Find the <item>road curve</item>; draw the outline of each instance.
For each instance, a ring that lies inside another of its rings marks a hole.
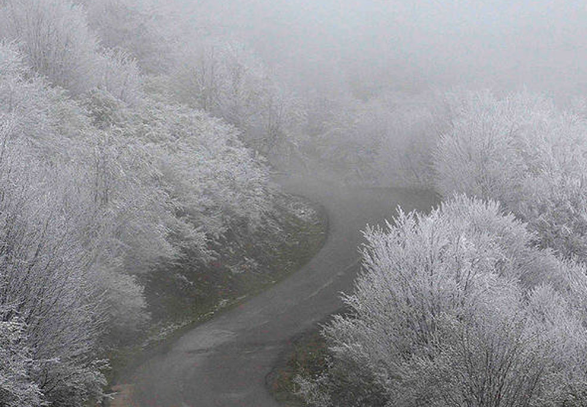
[[[324,205],[329,217],[329,235],[323,248],[305,267],[282,282],[254,298],[185,334],[166,350],[141,365],[127,381],[134,390],[132,400],[124,403],[129,406],[155,407],[274,407],[278,405],[266,389],[265,378],[277,361],[279,355],[288,345],[288,340],[341,307],[340,291],[350,291],[358,267],[358,246],[362,240],[361,231],[367,223],[376,224],[393,216],[398,204],[406,211],[413,209],[427,210],[434,201],[433,194],[403,190],[358,189],[322,184],[310,185],[306,182],[283,181],[285,191],[301,194]]]

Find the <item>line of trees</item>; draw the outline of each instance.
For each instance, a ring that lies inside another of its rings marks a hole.
[[[68,0],[4,0],[0,6],[0,404],[13,407],[79,406],[102,397],[108,360],[103,360],[107,347],[141,329],[149,318],[139,276],[162,262],[176,259],[185,247],[199,254],[203,262],[212,257],[211,244],[235,224],[259,227],[272,211],[276,188],[270,181],[269,167],[261,157],[245,146],[238,128],[178,101],[169,80],[164,77],[170,58],[159,49],[173,46],[172,40],[162,35],[154,21],[127,2],[107,0],[77,4]]]
[[[363,272],[356,281],[353,293],[344,297],[347,311],[322,328],[329,351],[325,370],[317,376],[298,376],[298,392],[312,406],[581,406],[587,403],[587,369],[585,365],[587,301],[586,239],[587,201],[585,181],[587,119],[583,100],[575,100],[563,111],[550,99],[524,91],[498,96],[489,91],[468,92],[448,92],[431,111],[437,112],[428,133],[427,159],[435,188],[446,200],[428,215],[419,213],[401,214],[384,228],[369,228],[364,232],[367,242],[363,250]]]
[[[436,189],[447,201],[430,214],[402,214],[384,229],[367,229],[363,271],[352,294],[345,297],[349,312],[324,327],[330,349],[328,368],[321,377],[300,377],[300,391],[312,405],[324,406],[577,406],[586,404],[585,321],[587,301],[587,198],[585,190],[587,107],[579,100],[563,112],[549,99],[522,91],[499,97],[490,92],[468,92],[403,94],[383,85],[360,90],[360,84],[333,80],[340,89],[298,97],[288,90],[248,45],[227,37],[190,33],[190,42],[164,25],[170,22],[130,0],[0,0],[0,404],[11,406],[78,406],[103,396],[106,347],[132,335],[150,320],[140,278],[161,263],[176,260],[187,248],[204,262],[212,258],[211,244],[236,226],[255,229],[269,219],[277,187],[270,182],[269,160],[275,165],[290,165],[295,160],[355,182]]]

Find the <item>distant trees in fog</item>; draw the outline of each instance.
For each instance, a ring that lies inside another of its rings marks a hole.
[[[122,49],[138,62],[142,72],[148,74],[160,74],[165,72],[173,65],[174,43],[174,38],[166,28],[155,21],[157,17],[139,7],[138,2],[131,0],[79,0],[85,7],[88,25],[98,36],[102,46],[111,49]]]
[[[304,118],[304,114],[298,101],[292,94],[274,80],[264,65],[246,45],[220,39],[207,39],[195,44],[191,44],[183,48],[177,64],[170,74],[170,85],[176,100],[196,108],[202,109],[222,119],[242,130],[244,140],[248,145],[265,154],[273,153],[276,148],[292,142],[293,134]]]
[[[431,188],[434,182],[431,155],[440,132],[446,127],[445,116],[435,106],[436,99],[435,95],[413,96],[390,93],[381,94],[367,100],[360,100],[349,94],[311,99],[308,106],[307,137],[302,145],[321,161],[326,168],[334,168],[337,174],[343,175],[350,181],[386,187],[393,186],[405,186],[421,188]]]

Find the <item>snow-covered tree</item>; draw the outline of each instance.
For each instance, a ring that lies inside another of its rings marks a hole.
[[[80,221],[89,213],[84,201],[85,194],[78,189],[82,182],[70,182],[80,175],[74,166],[68,164],[78,150],[70,140],[58,137],[50,111],[59,97],[58,93],[46,89],[42,81],[26,79],[22,62],[11,47],[2,46],[0,65],[9,69],[0,69],[0,183],[1,187],[0,206],[2,228],[0,240],[0,306],[7,311],[2,313],[2,322],[7,323],[22,321],[22,347],[29,350],[27,356],[35,363],[26,373],[42,394],[42,400],[60,405],[78,405],[93,397],[99,396],[104,379],[100,371],[102,366],[96,362],[97,343],[103,332],[106,315],[99,286],[93,284],[100,279],[95,276],[80,228]],[[52,153],[62,148],[62,154]]]
[[[100,62],[97,66],[98,83],[98,87],[105,90],[118,99],[130,105],[137,105],[140,101],[143,95],[142,86],[142,79],[136,62],[123,51],[117,50],[106,50],[101,54]]]
[[[0,288],[0,398],[0,404],[19,406],[33,405],[80,406],[100,396],[105,382],[103,371],[107,364],[102,360],[104,339],[121,338],[140,329],[150,319],[140,277],[162,262],[176,259],[186,249],[199,254],[201,262],[210,258],[210,244],[232,228],[258,227],[272,210],[275,189],[266,163],[242,142],[239,130],[210,114],[171,102],[166,91],[148,96],[143,92],[143,78],[132,50],[116,44],[105,44],[87,27],[85,6],[68,1],[0,0],[0,56]],[[266,127],[278,134],[283,112],[270,109]],[[278,106],[277,100],[268,100],[269,106]]]
[[[537,232],[540,245],[552,248],[561,255],[567,257],[579,256],[580,261],[587,259],[587,197],[584,191],[587,145],[587,123],[582,115],[571,112],[561,112],[546,98],[526,93],[511,94],[500,99],[488,92],[480,92],[452,98],[451,107],[453,119],[451,128],[441,137],[435,156],[435,169],[437,176],[437,190],[447,197],[456,192],[498,200],[528,224],[530,229]]]
[[[0,400],[2,404],[8,407],[36,407],[42,405],[41,398],[41,393],[38,387],[33,381],[31,373],[35,368],[34,362],[31,357],[31,353],[27,346],[25,334],[26,326],[18,317],[14,316],[8,318],[4,316],[9,308],[5,308],[1,313],[0,324]]]
[[[344,297],[349,312],[335,318],[324,330],[331,354],[330,367],[323,378],[301,380],[303,391],[321,405],[338,406],[380,405],[391,406],[513,406],[560,405],[571,402],[585,402],[585,359],[580,356],[587,348],[584,311],[587,304],[587,279],[584,268],[575,263],[556,259],[551,253],[533,247],[533,235],[511,215],[503,215],[497,203],[457,196],[428,215],[402,213],[385,228],[369,228],[365,233],[367,243],[363,251],[363,273],[358,277],[353,294]]]
[[[66,0],[49,0],[45,1],[23,0],[7,0],[0,4],[0,37],[17,42],[28,64],[37,72],[45,76],[53,83],[67,89],[76,94],[86,91],[97,85],[95,68],[98,43],[97,38],[88,28],[83,7],[75,5]]]
[[[176,100],[207,112],[226,121],[239,129],[246,144],[260,152],[267,154],[287,143],[303,119],[303,111],[296,97],[275,82],[264,65],[246,45],[217,39],[206,39],[179,51],[177,64],[170,74],[170,85]]]
[[[85,5],[89,25],[99,36],[101,45],[110,49],[121,49],[128,53],[132,58],[136,59],[142,71],[148,74],[160,74],[165,72],[172,66],[174,46],[170,35],[165,31],[163,26],[157,21],[161,16],[155,15],[147,8],[141,6],[140,1],[124,0],[84,0],[79,2]]]
[[[252,227],[259,226],[265,214],[272,210],[272,203],[275,186],[271,185],[268,168],[239,139],[239,131],[217,119],[211,118],[208,114],[182,106],[149,99],[139,108],[126,110],[111,106],[117,102],[102,95],[94,94],[90,111],[98,126],[108,125],[112,131],[126,140],[136,140],[148,147],[151,155],[150,162],[155,180],[166,194],[179,218],[175,226],[186,232],[186,223],[195,225],[195,229],[188,233],[194,240],[187,239],[204,250],[208,238],[218,238],[235,222],[247,221]]]
[[[138,68],[134,60],[123,50],[105,50],[94,32],[89,28],[84,7],[67,0],[51,0],[40,2],[32,0],[7,0],[0,4],[0,38],[16,43],[26,62],[35,72],[47,78],[51,84],[64,88],[76,96],[87,92],[96,87],[105,89],[126,103],[135,104],[141,96],[141,82]]]

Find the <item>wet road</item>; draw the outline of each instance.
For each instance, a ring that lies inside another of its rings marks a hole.
[[[323,184],[310,185],[306,182],[283,181],[285,191],[303,195],[324,205],[328,214],[330,226],[328,238],[322,250],[302,269],[271,289],[185,334],[163,353],[157,355],[139,367],[126,381],[134,387],[133,402],[124,404],[145,407],[273,407],[278,406],[266,389],[265,380],[290,339],[341,307],[340,292],[351,290],[354,277],[358,269],[358,246],[362,241],[361,231],[367,223],[376,224],[392,217],[398,204],[406,211],[414,209],[428,210],[434,200],[433,194],[405,190],[359,189]]]

